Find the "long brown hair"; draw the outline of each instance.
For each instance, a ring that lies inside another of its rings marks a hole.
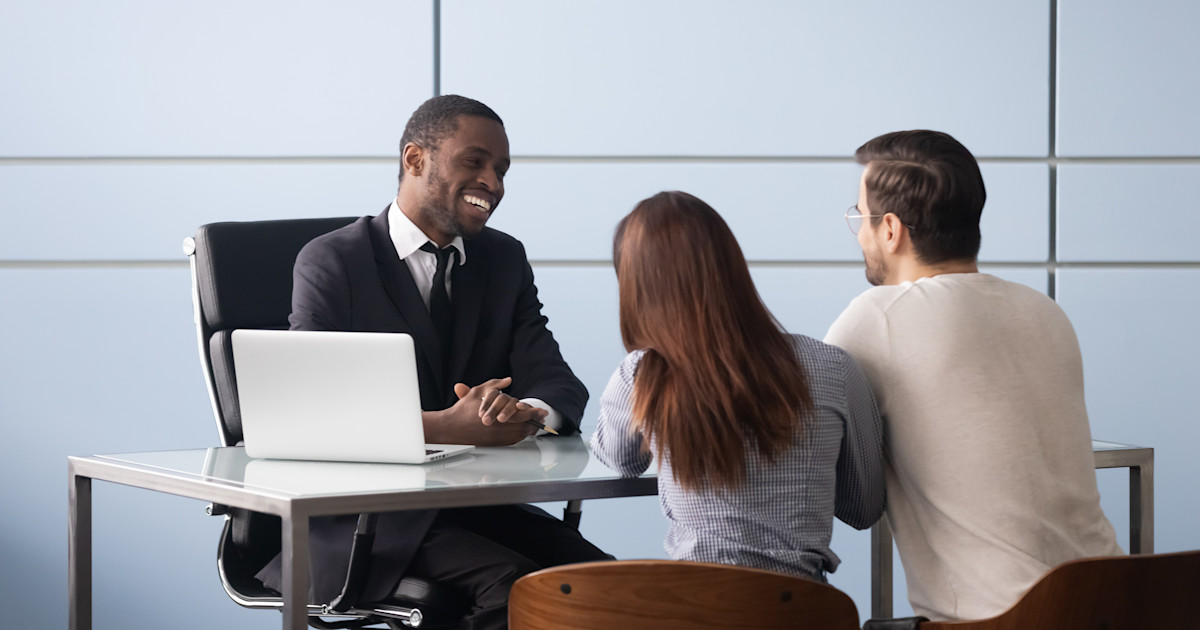
[[[685,489],[695,489],[707,482],[714,487],[736,488],[745,482],[745,445],[752,444],[768,461],[789,446],[797,426],[812,408],[808,380],[785,333],[763,303],[754,286],[743,253],[729,227],[713,208],[687,192],[662,192],[640,202],[619,224],[614,239],[614,262],[619,282],[620,328],[626,350],[644,350],[634,381],[633,409],[635,426],[654,444],[659,461],[669,458],[675,479]]]

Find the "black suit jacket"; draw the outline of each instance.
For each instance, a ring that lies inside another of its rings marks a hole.
[[[589,394],[564,361],[542,313],[532,272],[520,241],[488,227],[473,239],[465,239],[466,263],[453,269],[451,283],[454,330],[450,356],[442,356],[432,320],[405,263],[400,259],[390,239],[386,210],[377,217],[364,217],[347,226],[313,240],[300,251],[295,266],[290,326],[294,330],[325,330],[408,333],[414,337],[423,410],[432,411],[448,408],[457,400],[452,388],[457,381],[474,386],[492,378],[513,377],[508,393],[516,398],[539,398],[564,415],[563,433],[576,432]],[[407,511],[380,515],[365,600],[379,600],[391,594],[437,511]],[[312,595],[314,602],[325,603],[337,596],[344,579],[356,517],[313,518],[311,522]],[[278,588],[280,563],[278,557],[258,575],[269,586]],[[443,379],[443,365],[449,363],[449,378]]]

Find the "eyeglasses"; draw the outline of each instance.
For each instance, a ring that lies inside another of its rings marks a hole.
[[[844,216],[851,233],[857,235],[861,228],[861,220],[868,217],[881,217],[889,213],[879,214],[862,214],[857,205],[848,208]],[[905,223],[905,227],[911,232],[916,230],[916,226]]]
[[[844,215],[846,222],[851,233],[857,235],[862,225],[861,220],[868,217],[873,217],[884,216],[871,214],[863,215],[856,204],[847,209]]]

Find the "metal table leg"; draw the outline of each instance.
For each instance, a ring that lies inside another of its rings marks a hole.
[[[309,556],[309,518],[307,513],[297,513],[291,511],[282,518],[282,534],[283,622],[283,630],[306,630],[308,626]]]
[[[91,478],[76,475],[73,463],[69,463],[69,521],[68,566],[69,630],[91,630],[92,624],[92,507]]]
[[[1130,523],[1130,535],[1129,550],[1131,554],[1152,554],[1154,549],[1153,450],[1149,449],[1151,453],[1138,465],[1130,467],[1129,479]]]
[[[1095,451],[1095,465],[1096,469],[1129,467],[1129,513],[1130,527],[1129,552],[1133,554],[1152,554],[1154,547],[1154,449],[1145,447],[1128,446],[1121,448]]]
[[[876,619],[884,619],[893,617],[893,570],[892,535],[886,514],[871,528],[871,573],[872,577],[871,618]]]

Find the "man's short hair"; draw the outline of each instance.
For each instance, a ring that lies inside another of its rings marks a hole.
[[[457,130],[457,118],[464,115],[480,117],[493,120],[503,126],[503,121],[490,107],[476,100],[457,95],[442,95],[427,100],[413,113],[407,123],[400,142],[401,161],[404,148],[410,141],[431,152],[436,151],[441,141],[449,134]],[[399,178],[403,179],[404,169],[401,163]]]
[[[908,227],[916,254],[925,264],[935,264],[953,260],[973,260],[977,257],[981,241],[979,221],[986,198],[985,186],[976,160],[968,149],[948,134],[927,130],[911,130],[885,134],[868,141],[856,150],[856,161],[867,167],[865,178],[867,200],[871,214],[894,213]],[[878,223],[878,218],[866,219]]]

